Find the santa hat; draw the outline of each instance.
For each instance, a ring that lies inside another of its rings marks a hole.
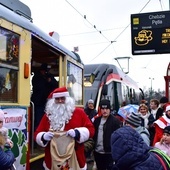
[[[65,97],[69,97],[69,93],[66,87],[62,87],[60,88],[56,88],[53,92],[52,91],[48,97],[48,99],[53,98]]]
[[[4,113],[0,108],[0,120],[3,121],[4,119]]]
[[[170,106],[169,104],[166,108],[166,112],[170,110]]]

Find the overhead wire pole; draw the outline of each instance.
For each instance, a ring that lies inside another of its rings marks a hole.
[[[152,98],[153,88],[153,82],[154,78],[150,77],[149,78],[151,81],[151,87],[150,98]]]

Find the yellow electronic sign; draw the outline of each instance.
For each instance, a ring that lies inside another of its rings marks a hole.
[[[132,54],[135,55],[154,54],[166,53],[170,53],[170,19],[169,21],[170,15],[170,11],[163,11],[159,12],[148,13],[138,14],[132,14],[131,17],[131,30],[132,50]]]

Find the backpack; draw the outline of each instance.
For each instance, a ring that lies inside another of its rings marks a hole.
[[[163,166],[165,170],[169,170],[170,168],[170,157],[162,151],[161,150],[156,148],[153,148],[149,151],[155,153],[158,158]]]

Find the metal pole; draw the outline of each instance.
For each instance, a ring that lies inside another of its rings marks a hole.
[[[151,88],[150,97],[152,97],[152,81],[155,79],[150,77],[149,78],[151,81]]]
[[[152,77],[151,79],[151,98],[152,96]]]

